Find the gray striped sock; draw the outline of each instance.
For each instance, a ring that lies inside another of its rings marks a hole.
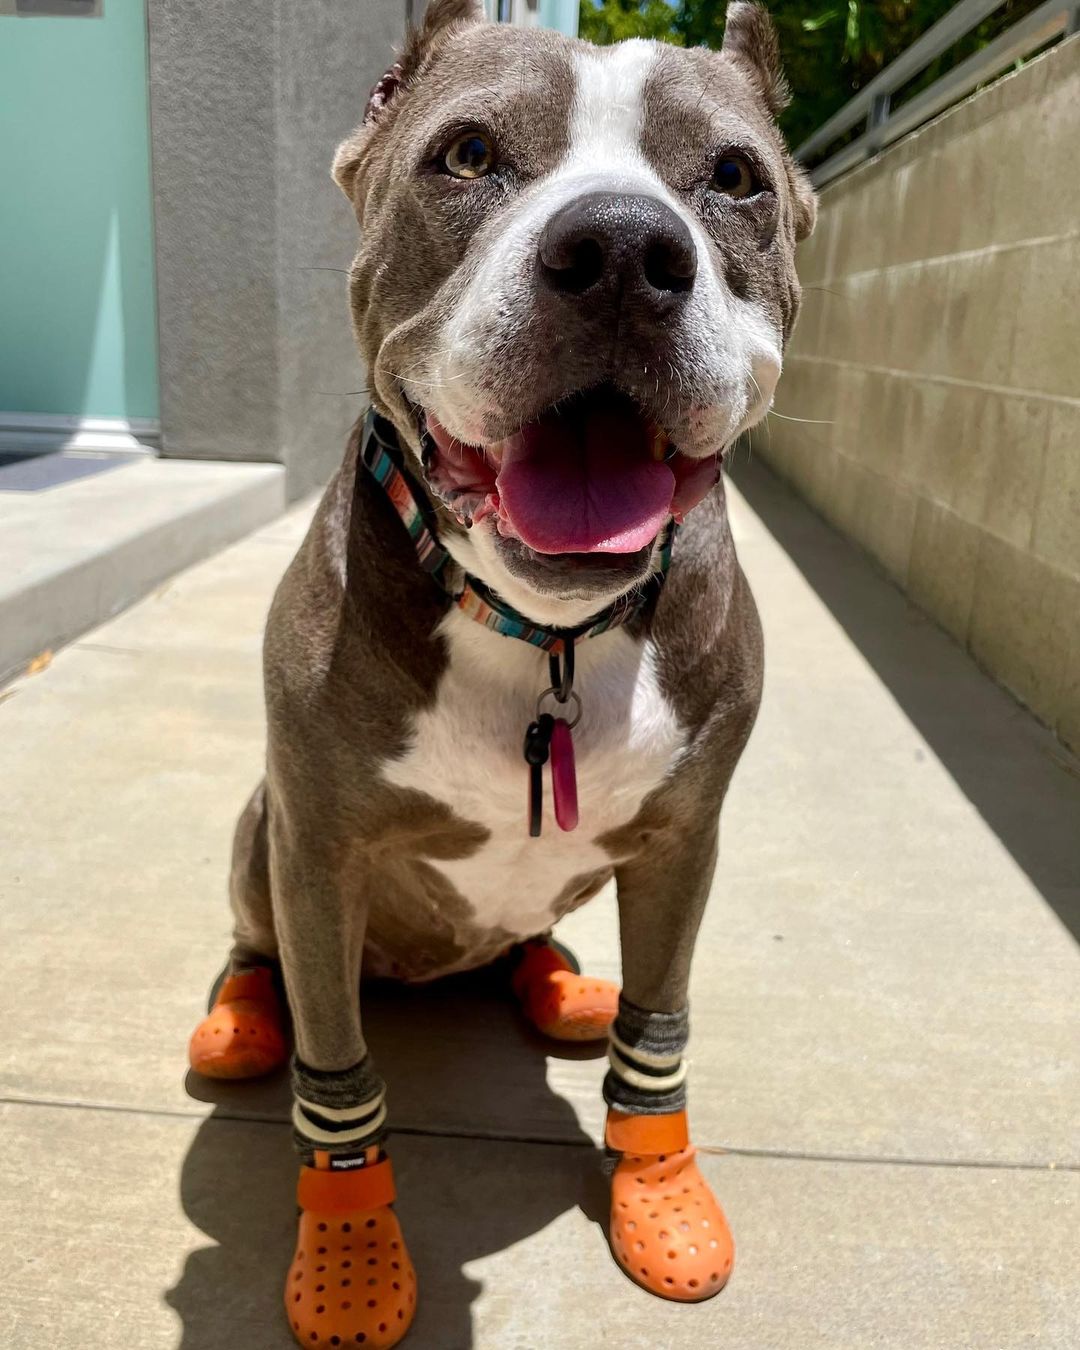
[[[618,1110],[634,1114],[662,1114],[684,1110],[686,1105],[686,1066],[683,1056],[689,1033],[688,1008],[675,1013],[648,1012],[620,996],[618,1014],[609,1032],[609,1069],[604,1081],[604,1102]]]
[[[342,1071],[325,1071],[313,1069],[294,1057],[292,1074],[294,1099],[293,1116],[294,1142],[298,1150],[309,1162],[316,1148],[338,1156],[361,1154],[367,1148],[382,1141],[386,1132],[385,1084],[374,1068],[369,1054],[359,1064]]]

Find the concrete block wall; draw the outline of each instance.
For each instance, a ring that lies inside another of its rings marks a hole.
[[[391,62],[405,26],[405,0],[264,0],[257,4],[148,0],[152,140],[159,323],[162,441],[167,456],[278,461],[286,465],[289,496],[295,497],[324,481],[342,457],[347,430],[364,405],[365,378],[351,338],[344,270],[355,252],[356,226],[350,207],[328,175],[336,144],[362,119],[369,90]]]
[[[878,559],[890,576],[1068,744],[1080,747],[1080,158],[1080,38],[1073,37],[823,190],[818,231],[800,250],[804,305],[776,401],[776,417],[754,435],[754,447],[824,515]]]

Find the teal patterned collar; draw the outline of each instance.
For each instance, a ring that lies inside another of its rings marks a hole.
[[[462,611],[494,631],[527,642],[547,652],[563,652],[582,639],[592,637],[628,622],[656,600],[663,586],[670,563],[677,526],[672,522],[668,524],[660,550],[659,569],[631,594],[621,597],[599,614],[572,628],[547,627],[533,622],[505,602],[477,577],[466,573],[460,589],[451,585],[449,578],[453,559],[440,542],[429,502],[406,466],[394,425],[370,408],[365,416],[360,445],[360,459],[392,503],[412,539],[419,564]]]

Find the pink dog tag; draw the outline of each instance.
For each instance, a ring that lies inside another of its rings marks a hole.
[[[577,827],[579,819],[575,760],[571,727],[563,718],[555,718],[550,745],[550,760],[554,813],[558,827],[564,831],[571,831]]]

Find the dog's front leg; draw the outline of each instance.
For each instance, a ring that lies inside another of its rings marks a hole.
[[[617,1017],[610,1031],[609,1066],[603,1089],[608,1108],[606,1142],[617,1158],[612,1180],[611,1243],[617,1259],[633,1280],[662,1297],[693,1302],[719,1292],[728,1278],[733,1263],[733,1245],[723,1212],[699,1171],[689,1137],[686,1110],[687,991],[692,953],[717,857],[717,824],[714,817],[688,834],[671,828],[654,835],[640,853],[619,865],[616,871],[623,967],[623,988]]]
[[[271,881],[281,962],[295,1028],[296,1050],[293,1068],[293,1135],[303,1160],[298,1189],[300,1216],[296,1253],[286,1281],[285,1306],[293,1332],[302,1345],[317,1348],[347,1345],[392,1346],[405,1334],[415,1312],[415,1276],[392,1205],[395,1195],[391,1164],[383,1148],[386,1114],[383,1081],[375,1070],[363,1039],[359,1001],[359,983],[368,905],[364,870],[347,848],[337,849],[325,825],[309,834],[272,824],[270,844]]]

